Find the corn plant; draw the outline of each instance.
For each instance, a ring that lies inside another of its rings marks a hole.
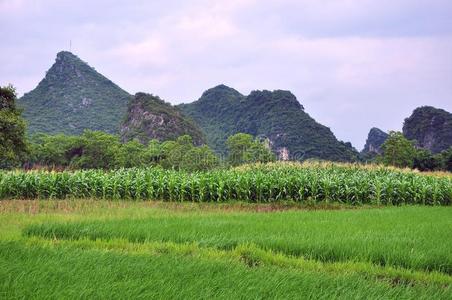
[[[362,166],[350,164],[329,164],[321,163],[315,164],[278,163],[247,165],[232,169],[189,173],[158,168],[135,168],[110,171],[90,170],[54,172],[40,171],[0,171],[0,199],[13,199],[86,198],[143,200],[150,199],[169,201],[219,202],[233,200],[252,202],[272,202],[284,200],[299,202],[338,202],[356,205],[364,204],[391,205],[412,204],[435,205],[450,205],[452,201],[452,176],[425,175],[415,172],[391,168]]]

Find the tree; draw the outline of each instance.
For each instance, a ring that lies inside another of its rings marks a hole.
[[[85,130],[80,137],[81,145],[81,155],[73,158],[71,162],[72,167],[86,169],[113,169],[121,166],[121,156],[120,152],[121,144],[118,136],[112,135],[104,132],[98,131]]]
[[[446,150],[443,151],[435,156],[439,162],[440,169],[443,170],[447,171],[452,172],[452,147],[451,147]]]
[[[264,163],[274,161],[276,160],[276,157],[270,149],[270,145],[268,140],[261,142],[257,140],[255,140],[251,146],[249,150],[251,156],[252,162],[260,162]]]
[[[275,155],[270,151],[269,147],[259,141],[260,140],[253,139],[253,136],[243,133],[239,133],[229,137],[226,142],[228,149],[228,155],[227,160],[230,165],[235,166],[246,163],[257,162],[267,162],[275,160]]]
[[[120,154],[122,156],[118,158],[119,164],[123,167],[127,168],[138,167],[142,166],[146,164],[146,157],[145,153],[146,147],[137,140],[132,140],[128,142],[121,145],[120,150]]]
[[[62,134],[53,135],[37,134],[31,138],[29,161],[28,162],[33,165],[36,164],[51,167],[62,167],[64,168],[69,167],[73,159],[83,154],[82,142],[79,136],[70,136]]]
[[[414,163],[414,159],[416,154],[416,150],[412,142],[405,138],[401,132],[390,131],[387,139],[381,147],[383,153],[381,159],[384,164],[391,165],[398,167],[407,167],[412,168]]]
[[[188,152],[193,146],[192,140],[189,135],[179,136],[176,141],[167,141],[162,144],[162,151],[163,159],[161,163],[164,168],[181,169],[181,163],[183,159],[184,154]]]
[[[156,165],[160,163],[163,158],[162,150],[162,146],[157,139],[152,139],[148,144],[146,148],[144,153],[144,157],[146,164],[151,165]]]
[[[21,116],[21,112],[16,109],[15,103],[17,99],[15,88],[10,85],[6,87],[0,87],[0,168],[9,168],[17,166],[23,161],[27,153],[27,146],[25,134],[26,126],[24,119]]]
[[[192,171],[206,170],[211,169],[217,166],[219,162],[218,158],[208,146],[200,146],[198,147],[194,146],[192,139],[189,135],[184,135],[179,137],[176,141],[170,141],[164,142],[161,146],[161,154],[163,158],[161,162],[162,166],[166,168],[171,168],[179,170]]]
[[[205,145],[197,147],[193,147],[183,155],[182,159],[180,163],[180,168],[184,170],[192,172],[192,171],[196,171],[209,170],[217,167],[219,163],[219,159],[209,147]]]
[[[441,168],[441,162],[440,158],[436,155],[433,155],[429,150],[425,149],[417,149],[415,155],[413,164],[413,168],[417,169],[421,171],[433,171]]]

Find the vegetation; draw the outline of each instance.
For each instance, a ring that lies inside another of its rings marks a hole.
[[[303,107],[292,93],[280,90],[274,91],[253,91],[249,96],[244,96],[235,90],[223,85],[205,91],[199,100],[189,104],[180,105],[181,110],[193,118],[205,132],[207,144],[219,153],[226,154],[226,142],[228,137],[240,132],[250,134],[256,137],[265,137],[270,140],[272,149],[277,152],[284,148],[288,149],[290,160],[302,160],[314,158],[338,161],[354,161],[358,159],[358,153],[350,144],[338,141],[330,129],[318,123],[305,112]]]
[[[27,153],[27,146],[25,136],[25,129],[26,127],[25,122],[21,116],[21,112],[16,107],[16,94],[15,90],[11,85],[6,87],[0,87],[0,169],[5,168],[10,168],[19,165]]]
[[[272,153],[268,144],[266,145],[258,140],[253,138],[250,134],[239,133],[229,137],[226,142],[228,150],[228,156],[227,160],[230,165],[235,166],[248,163],[263,162],[263,163],[268,162],[275,161],[276,159],[275,155]]]
[[[430,151],[434,154],[438,153],[452,147],[452,114],[444,110],[428,106],[424,106],[415,109],[410,117],[404,120],[403,132],[404,136],[410,140],[413,140],[418,147],[426,149]]]
[[[109,133],[118,133],[121,121],[126,113],[128,100],[131,96],[115,84],[70,52],[63,51],[58,53],[55,63],[46,73],[45,77],[36,88],[19,99],[18,104],[24,110],[23,115],[28,124],[28,133],[32,135],[37,133],[56,134],[61,133],[73,135],[80,134],[86,129],[103,131]]]
[[[310,161],[315,158],[337,161],[356,161],[360,158],[351,144],[338,141],[331,131],[310,117],[292,93],[285,91],[253,91],[247,97],[223,85],[207,90],[198,101],[176,107],[151,94],[137,93],[133,98],[70,52],[59,52],[56,61],[37,88],[20,99],[31,133],[29,142],[25,137],[26,124],[16,106],[16,92],[11,86],[0,88],[0,169],[25,168],[0,171],[0,298],[225,298],[325,298],[452,299],[452,210],[452,177],[450,173],[421,173],[417,171],[452,170],[452,114],[429,107],[418,108],[405,122],[403,134],[372,129],[361,159],[378,161],[387,166]],[[304,162],[276,162],[275,152],[293,160],[309,160]],[[128,110],[118,136],[119,123]]]
[[[389,136],[385,133],[378,129],[372,128],[362,154],[362,159],[366,161],[373,161],[383,162],[388,165],[392,165],[402,167],[409,167],[417,169],[421,171],[433,171],[437,170],[452,171],[452,114],[444,110],[427,106],[423,106],[415,109],[410,117],[405,120],[403,128],[403,134],[399,132],[392,132]]]
[[[121,126],[121,140],[126,141],[136,139],[145,144],[154,139],[161,141],[174,140],[183,135],[190,135],[197,146],[204,143],[204,137],[200,128],[191,120],[186,117],[178,108],[173,106],[169,103],[165,102],[157,96],[143,93],[138,93],[130,100],[125,121]]]
[[[182,299],[193,298],[296,298],[391,299],[450,299],[452,294],[451,257],[448,246],[451,242],[447,228],[452,227],[449,207],[395,207],[379,209],[343,209],[331,211],[311,211],[295,210],[269,213],[241,211],[273,208],[264,205],[227,204],[223,205],[169,204],[154,202],[112,202],[75,199],[52,201],[0,201],[0,294],[5,298],[96,298],[137,297]]]
[[[421,209],[417,207],[407,207],[403,209],[373,210],[351,210],[338,213],[334,211],[319,211],[306,214],[298,212],[283,212],[267,214],[254,214],[190,215],[166,217],[152,217],[140,219],[130,219],[60,223],[46,223],[27,226],[23,233],[28,236],[35,236],[51,239],[78,239],[103,240],[124,239],[134,243],[153,242],[196,243],[200,246],[222,249],[233,249],[241,244],[250,243],[262,249],[324,262],[343,262],[351,260],[366,262],[384,266],[399,267],[416,270],[437,271],[452,275],[452,254],[449,250],[449,246],[452,242],[452,237],[445,228],[452,228],[451,212],[442,208]]]
[[[411,168],[413,167],[414,159],[416,154],[416,150],[412,142],[405,138],[401,132],[390,131],[386,141],[382,144],[381,149],[383,153],[381,159],[383,163],[394,166],[404,168],[406,167]]]
[[[408,171],[379,167],[361,167],[357,165],[318,164],[289,164],[279,163],[263,165],[259,164],[231,169],[187,173],[187,172],[157,168],[139,169],[126,169],[111,171],[100,170],[52,172],[39,171],[27,172],[0,172],[0,199],[15,198],[65,198],[70,197],[83,198],[124,199],[156,199],[168,201],[184,201],[207,202],[237,200],[249,202],[270,202],[287,200],[305,203],[330,202],[348,203],[355,205],[365,204],[388,205],[414,204],[441,205],[450,205],[452,201],[452,178],[448,176],[430,176]]]
[[[121,141],[128,141],[136,139],[145,145],[154,138],[160,141],[174,140],[183,135],[190,135],[197,146],[206,143],[220,156],[227,156],[227,140],[229,136],[242,132],[261,139],[268,139],[270,147],[274,153],[291,160],[322,159],[322,160],[355,162],[359,160],[372,161],[381,151],[380,147],[388,135],[375,128],[371,129],[365,148],[360,156],[350,143],[339,142],[330,129],[318,123],[305,112],[303,107],[291,92],[282,90],[268,91],[253,91],[247,97],[232,88],[221,85],[205,91],[198,101],[188,104],[183,104],[175,107],[156,96],[139,92],[133,97],[70,52],[63,51],[57,54],[56,61],[36,88],[19,99],[18,104],[24,111],[23,115],[27,122],[29,135],[40,134],[82,134],[85,129],[110,133],[121,133]],[[452,114],[444,110],[427,106],[417,108],[409,118],[405,119],[403,134],[407,139],[414,142],[416,147],[428,150],[434,155],[447,150],[452,146]],[[445,167],[444,160],[431,163],[424,153],[418,153],[418,161],[400,161],[400,157],[392,159],[396,166],[416,165],[420,169],[432,168],[437,169]]]
[[[209,170],[219,166],[219,159],[208,146],[204,145],[203,146],[195,147],[191,137],[187,135],[179,137],[175,142],[168,142],[161,144],[159,151],[155,148],[153,149],[154,153],[160,153],[161,157],[161,165],[167,169],[184,170],[190,172],[201,170]],[[154,145],[158,145],[155,142]]]
[[[31,145],[31,153],[27,163],[28,167],[39,166],[61,169],[113,169],[152,166],[160,165],[164,168],[191,171],[213,169],[219,165],[219,160],[207,146],[194,146],[190,136],[181,136],[175,141],[168,141],[161,143],[156,140],[150,141],[147,146],[133,140],[122,144],[117,136],[98,131],[92,131],[86,130],[82,135],[78,136],[54,135],[56,136],[42,135],[35,136]]]
[[[381,154],[372,157],[371,160],[389,165],[400,167],[406,167],[416,169],[420,171],[452,171],[452,147],[437,154],[434,154],[428,150],[423,148],[416,148],[413,142],[408,140],[401,132],[395,132],[391,131],[385,141],[381,146]],[[365,152],[366,157],[369,157],[369,152]]]

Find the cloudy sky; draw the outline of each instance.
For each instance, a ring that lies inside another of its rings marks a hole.
[[[352,142],[360,151],[370,127],[378,127],[384,130],[400,130],[404,119],[418,106],[430,105],[452,111],[452,0],[228,0],[102,1],[26,0],[0,0],[0,84],[13,83],[21,94],[34,88],[54,61],[57,51],[68,50],[71,39],[73,52],[130,93],[141,91],[153,93],[172,103],[190,102],[199,98],[203,91],[221,83],[231,86],[245,94],[258,89],[283,89],[292,91],[311,116],[321,123],[330,127],[339,139]]]

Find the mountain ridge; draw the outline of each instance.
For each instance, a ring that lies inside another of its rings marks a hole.
[[[174,138],[179,134],[192,134],[196,144],[206,143],[218,153],[226,154],[225,141],[229,136],[239,132],[249,133],[259,138],[268,139],[273,151],[282,158],[301,159],[315,158],[342,161],[353,161],[359,159],[359,154],[350,143],[340,142],[329,128],[319,123],[306,112],[303,106],[289,90],[253,90],[247,96],[223,84],[218,85],[204,91],[199,99],[189,103],[172,105],[151,94],[137,93],[134,97],[71,52],[62,51],[57,54],[55,61],[37,87],[24,95],[17,101],[18,107],[23,109],[23,115],[27,122],[29,135],[41,132],[49,134],[81,134],[85,129],[98,130],[114,134],[121,134],[124,141],[135,138],[145,142],[152,138],[163,140]],[[452,146],[452,114],[444,110],[428,106],[423,106],[415,109],[410,117],[405,119],[403,129],[404,136],[416,142],[417,147],[428,149],[434,153],[438,153]],[[365,146],[361,154],[372,152],[378,153],[386,134],[376,128],[371,128]],[[137,97],[149,105],[136,110],[132,119],[139,127],[127,122],[130,107],[134,104]],[[156,123],[149,122],[151,114],[160,121]],[[162,120],[165,128],[160,128],[158,123]]]
[[[205,131],[207,143],[216,151],[222,153],[225,148],[225,141],[228,136],[240,132],[268,138],[273,150],[281,156],[288,154],[290,159],[306,159],[313,158],[328,159],[340,161],[352,161],[357,159],[358,153],[350,144],[338,141],[329,128],[318,123],[304,111],[304,107],[290,91],[278,90],[271,91],[265,90],[256,90],[245,96],[234,89],[223,85],[219,85],[204,92],[200,98],[194,102],[177,105]]]
[[[127,108],[127,102],[131,96],[117,85],[83,61],[77,56],[67,51],[62,51],[57,54],[55,62],[46,73],[45,77],[41,80],[36,88],[22,96],[18,101],[18,106],[23,109],[23,115],[28,123],[28,128],[30,134],[41,132],[51,133],[80,134],[86,129],[95,130],[100,130],[110,133],[118,133],[120,123]]]

